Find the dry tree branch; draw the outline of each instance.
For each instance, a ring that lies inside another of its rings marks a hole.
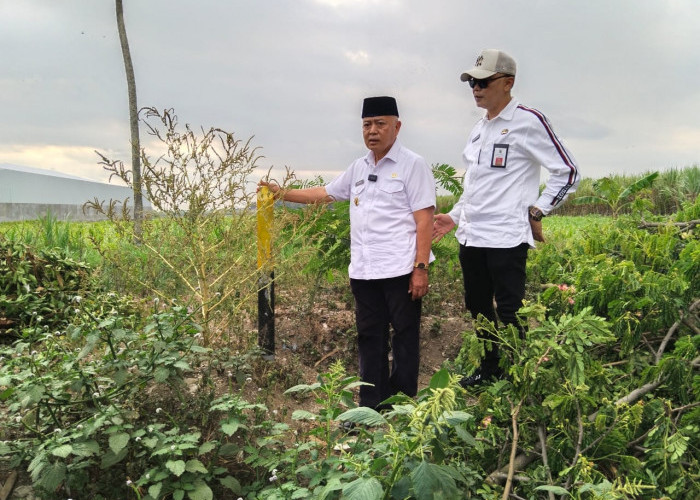
[[[539,440],[542,452],[542,459],[548,479],[550,485],[553,485],[553,480],[550,467],[549,467],[547,450],[546,443],[547,438],[546,433],[546,428],[541,422],[537,428]],[[553,492],[549,491],[548,494],[550,500],[554,500],[555,496]]]
[[[694,228],[700,224],[700,220],[695,220],[680,222],[671,223],[667,222],[647,222],[642,219],[641,223],[638,226],[639,229],[645,229],[669,226],[679,227],[678,228],[683,231],[687,231]]]
[[[515,407],[511,404],[512,411],[511,415],[512,423],[513,435],[512,439],[510,457],[507,476],[503,494],[502,500],[507,500],[509,496],[513,480],[515,468],[515,463],[517,455],[517,445],[519,437],[518,424],[518,416],[524,400],[523,397]]]

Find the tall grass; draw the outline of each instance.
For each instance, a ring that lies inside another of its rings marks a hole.
[[[60,249],[69,257],[85,262],[93,266],[97,266],[102,262],[99,254],[91,243],[91,237],[103,239],[111,230],[105,222],[80,222],[60,221],[49,211],[46,216],[37,220],[4,223],[0,224],[0,238],[4,238],[10,241],[21,242],[39,250]]]

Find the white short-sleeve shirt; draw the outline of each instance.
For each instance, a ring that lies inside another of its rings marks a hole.
[[[401,276],[412,272],[416,256],[416,225],[413,212],[436,205],[435,182],[430,168],[424,159],[395,141],[389,152],[375,165],[372,151],[364,157],[357,159],[337,178],[325,186],[327,194],[339,201],[350,200],[351,248],[351,262],[349,268],[349,277],[355,279],[381,279]]]

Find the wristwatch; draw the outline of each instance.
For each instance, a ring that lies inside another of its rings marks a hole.
[[[426,264],[422,262],[418,262],[414,263],[414,269],[428,270],[426,269],[428,269]]]
[[[530,206],[528,209],[529,218],[535,221],[541,221],[541,220],[544,216],[543,212],[538,208],[535,206]]]

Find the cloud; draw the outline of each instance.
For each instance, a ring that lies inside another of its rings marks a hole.
[[[695,130],[700,108],[700,88],[694,84],[700,64],[700,32],[695,26],[700,7],[696,0],[653,2],[592,0],[584,2],[494,0],[480,3],[449,0],[439,2],[359,0],[279,0],[272,9],[266,2],[202,0],[194,4],[152,0],[125,3],[125,16],[136,74],[139,105],[174,108],[183,124],[221,127],[262,147],[264,166],[289,167],[332,177],[365,151],[358,125],[362,99],[369,95],[396,95],[404,124],[400,140],[432,162],[446,162],[462,169],[461,153],[468,131],[484,112],[475,107],[470,89],[458,79],[483,48],[498,47],[510,51],[519,63],[515,94],[520,101],[545,113],[581,164],[584,175],[668,167],[699,161],[700,147]],[[0,76],[0,161],[61,169],[78,175],[96,169],[95,149],[114,153],[113,157],[125,160],[130,156],[127,97],[113,2],[27,0],[0,3],[0,46],[13,48],[3,52],[3,72]]]
[[[356,64],[365,65],[369,64],[370,60],[370,56],[367,52],[363,50],[351,51],[347,50],[349,51],[345,51],[345,56],[351,63]]]

